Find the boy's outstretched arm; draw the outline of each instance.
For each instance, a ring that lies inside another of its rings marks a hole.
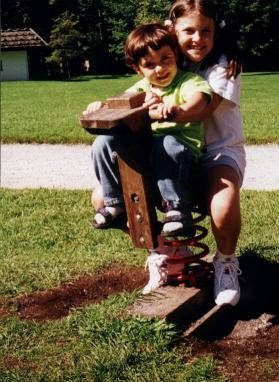
[[[170,120],[173,122],[184,124],[191,121],[197,121],[202,119],[196,116],[200,116],[210,103],[211,102],[209,97],[207,94],[200,92],[196,92],[184,104],[178,105],[174,105],[168,106],[162,103],[155,105],[150,105],[150,115],[152,119],[165,120]]]
[[[87,106],[87,108],[82,113],[83,116],[87,117],[91,115],[93,113],[99,110],[104,107],[105,107],[106,103],[102,101],[96,101],[91,103]]]

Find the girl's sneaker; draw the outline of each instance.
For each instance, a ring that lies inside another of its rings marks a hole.
[[[215,271],[214,280],[214,290],[215,304],[220,305],[229,304],[234,306],[239,302],[240,296],[240,288],[239,284],[238,277],[242,273],[239,268],[239,264],[238,260],[235,256],[226,258],[218,256],[218,254],[213,258],[213,263]]]

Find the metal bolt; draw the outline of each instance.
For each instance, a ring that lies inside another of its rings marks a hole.
[[[131,199],[134,203],[138,203],[139,201],[139,196],[135,193],[131,195]]]
[[[139,212],[138,214],[137,212],[136,217],[137,222],[141,223],[143,220],[142,216]]]

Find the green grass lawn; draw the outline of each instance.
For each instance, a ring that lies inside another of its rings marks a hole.
[[[222,374],[222,366],[212,356],[190,358],[192,362],[186,362],[191,352],[191,343],[185,343],[182,353],[177,341],[177,334],[173,326],[163,321],[124,316],[123,312],[139,295],[139,290],[107,297],[103,302],[72,310],[68,317],[52,322],[39,322],[20,319],[16,314],[0,318],[0,382],[162,382],[222,382],[229,381]],[[90,191],[26,190],[10,190],[0,189],[0,236],[0,317],[2,303],[6,300],[70,283],[81,276],[102,273],[106,266],[113,264],[144,266],[147,251],[134,248],[128,236],[117,230],[95,231],[90,224],[91,217]],[[107,97],[121,92],[135,82],[136,76],[93,76],[69,81],[35,81],[2,83],[2,142],[91,143],[92,137],[78,126],[79,115],[89,102]],[[254,192],[242,191],[241,199],[243,216],[243,227],[238,245],[239,255],[259,256],[269,262],[279,262],[279,192]],[[245,131],[248,143],[279,143],[278,124],[279,74],[248,73],[243,75],[242,107]],[[214,252],[214,240],[210,232],[205,241]],[[205,224],[209,228],[208,218]]]
[[[139,294],[136,290],[134,293],[123,293],[107,298],[103,302],[74,310],[68,317],[52,322],[39,323],[34,321],[21,320],[16,316],[2,317],[0,321],[0,381],[13,381],[44,382],[48,381],[137,382],[200,382],[205,381],[224,382],[228,380],[221,375],[218,362],[213,357],[195,358],[189,363],[185,362],[186,355],[191,353],[191,344],[185,344],[182,353],[176,346],[177,335],[173,326],[162,321],[123,316],[123,310],[132,303]],[[117,230],[100,231],[91,228],[90,193],[85,191],[29,190],[17,191],[1,189],[0,216],[3,223],[1,230],[0,275],[0,302],[5,299],[57,286],[65,282],[69,282],[82,275],[100,272],[105,266],[114,263],[143,266],[147,254],[144,250],[134,249],[128,236]],[[279,262],[279,192],[254,192],[242,191],[241,199],[243,215],[243,227],[237,251],[242,255],[255,253],[269,262]],[[212,235],[208,234],[206,241],[213,252],[214,248]]]
[[[2,142],[88,143],[92,142],[92,137],[79,126],[79,116],[89,103],[95,100],[103,100],[110,96],[114,95],[123,91],[136,81],[138,77],[134,75],[128,76],[90,76],[78,78],[70,81],[39,81],[3,82],[2,87],[2,103],[1,107],[2,119]],[[270,142],[279,143],[278,125],[279,73],[248,73],[242,75],[242,109],[245,133],[248,143],[254,143],[258,144]]]
[[[241,105],[244,127],[245,136],[248,144],[271,143],[279,143],[279,130],[278,126],[279,120],[278,112],[279,104],[279,72],[275,73],[247,73],[242,75],[242,88]]]

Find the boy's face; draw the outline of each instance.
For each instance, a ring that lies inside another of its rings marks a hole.
[[[143,76],[153,85],[159,88],[163,88],[169,85],[177,74],[177,62],[176,64],[177,57],[176,53],[172,50],[170,46],[166,45],[155,51],[148,47],[148,54],[140,59],[138,65],[133,67],[137,73]]]
[[[182,52],[189,61],[196,62],[200,62],[210,53],[213,48],[214,43],[215,27],[214,20],[203,15],[196,11],[194,11],[188,15],[178,18],[175,24],[175,30],[178,40],[179,45]]]

